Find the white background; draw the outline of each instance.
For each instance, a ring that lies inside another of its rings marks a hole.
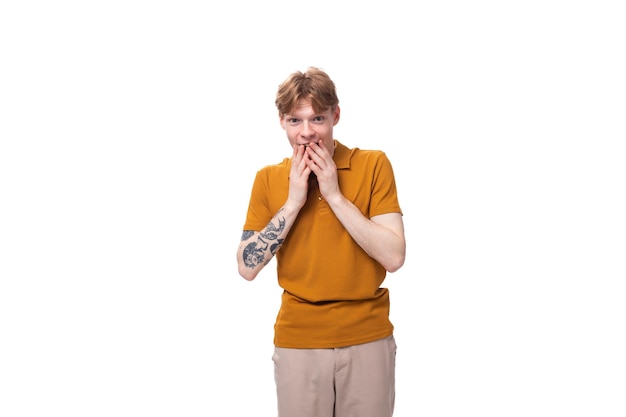
[[[5,1],[0,7],[0,416],[275,416],[275,394],[271,359],[274,318],[280,302],[273,263],[252,283],[238,276],[235,257],[255,171],[291,154],[273,104],[276,87],[290,72],[314,65],[327,70],[337,85],[343,113],[335,136],[347,145],[385,150],[394,164],[409,245],[405,267],[387,278],[398,345],[396,416],[595,416],[626,416],[625,190],[626,16],[615,1],[444,1],[430,2],[146,1]]]

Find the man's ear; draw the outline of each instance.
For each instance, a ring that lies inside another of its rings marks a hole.
[[[333,113],[333,126],[334,126],[339,122],[340,118],[340,109],[339,105],[337,105]]]
[[[279,116],[279,122],[282,128],[285,130],[285,122],[283,117]]]

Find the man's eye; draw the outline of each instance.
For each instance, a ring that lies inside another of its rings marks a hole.
[[[288,121],[290,123],[297,123],[298,121],[298,119],[294,118],[289,118]]]
[[[322,122],[324,119],[324,117],[322,116],[316,116],[313,120],[317,122]]]

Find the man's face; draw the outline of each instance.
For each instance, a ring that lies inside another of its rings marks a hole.
[[[334,111],[330,109],[320,113],[315,113],[308,98],[300,101],[294,112],[290,114],[286,114],[280,121],[281,125],[286,132],[289,141],[291,145],[300,144],[306,145],[312,142],[316,142],[323,141],[327,148],[333,153],[334,147],[333,128],[339,120],[340,111],[338,106]]]

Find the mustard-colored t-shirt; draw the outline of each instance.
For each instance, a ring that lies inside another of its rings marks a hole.
[[[335,216],[325,200],[319,198],[319,188],[315,183],[310,188],[307,200],[276,256],[278,283],[283,290],[280,310],[276,318],[274,344],[279,347],[292,348],[333,348],[365,343],[389,336],[393,333],[393,326],[389,319],[389,290],[381,287],[386,275],[385,269],[358,246]],[[338,170],[339,190],[368,218],[382,214],[396,212],[401,213],[392,166],[384,152],[375,150],[350,149],[335,140],[336,147],[333,158]],[[244,230],[261,231],[284,204],[288,195],[291,158],[285,158],[281,163],[267,166],[258,171],[253,186]]]

